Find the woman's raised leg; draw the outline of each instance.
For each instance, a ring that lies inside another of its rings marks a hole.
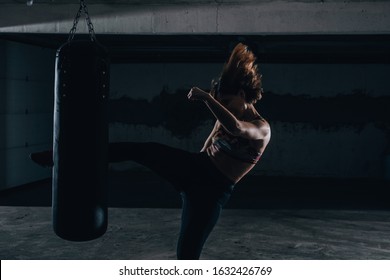
[[[121,142],[117,143],[110,143],[109,148],[109,161],[113,162],[134,161],[150,169],[157,174],[161,176],[175,185],[179,184],[183,184],[191,173],[193,168],[192,168],[196,154],[162,144],[153,142]]]

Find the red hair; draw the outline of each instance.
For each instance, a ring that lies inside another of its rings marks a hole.
[[[255,64],[257,59],[253,52],[245,45],[239,42],[234,48],[227,62],[224,66],[218,83],[214,85],[214,90],[219,92],[219,95],[236,94],[242,89],[245,93],[246,102],[251,103],[255,103],[261,99],[263,91],[262,86],[261,75],[258,70],[258,66]]]

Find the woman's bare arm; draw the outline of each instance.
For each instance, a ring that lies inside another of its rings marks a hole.
[[[193,88],[188,95],[188,98],[194,100],[200,100],[204,101],[207,106],[216,118],[225,129],[227,131],[233,135],[255,140],[258,139],[263,139],[268,136],[269,131],[269,127],[268,123],[264,120],[257,120],[249,122],[239,120],[228,110],[212,96],[208,93],[203,91],[198,88]]]
[[[218,127],[218,121],[216,121],[214,127],[208,137],[204,144],[203,148],[201,150],[201,152],[207,151],[206,150],[212,143],[212,138],[214,135]]]

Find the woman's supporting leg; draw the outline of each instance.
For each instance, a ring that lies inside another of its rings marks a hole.
[[[182,217],[181,229],[177,247],[177,259],[199,259],[205,242],[216,224],[220,215],[222,207],[218,202],[207,199],[207,197],[201,198],[193,197],[185,193],[182,193],[183,202]]]

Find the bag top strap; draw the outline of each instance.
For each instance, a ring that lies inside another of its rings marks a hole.
[[[69,33],[68,42],[72,41],[74,38],[75,33],[76,33],[78,22],[82,12],[84,12],[85,18],[88,28],[91,40],[97,42],[96,36],[95,35],[94,28],[89,15],[87,7],[84,1],[85,0],[80,0],[80,6],[78,11],[76,15],[73,23],[73,27],[71,29]]]

